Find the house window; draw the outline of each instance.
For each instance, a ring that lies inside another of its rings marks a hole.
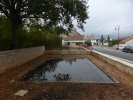
[[[76,43],[76,45],[79,45],[79,43]]]
[[[70,45],[69,41],[67,44]]]

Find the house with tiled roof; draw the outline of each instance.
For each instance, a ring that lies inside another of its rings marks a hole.
[[[64,47],[78,48],[82,48],[83,46],[84,41],[85,43],[84,35],[77,34],[75,35],[71,35],[63,38],[62,43]]]
[[[123,49],[125,45],[126,46],[133,46],[133,37],[128,37],[130,38],[126,38],[119,42],[119,49]]]

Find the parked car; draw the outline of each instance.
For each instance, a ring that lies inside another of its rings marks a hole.
[[[126,46],[121,50],[124,52],[133,53],[133,46]]]

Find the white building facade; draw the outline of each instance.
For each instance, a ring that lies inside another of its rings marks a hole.
[[[133,46],[133,37],[129,38],[127,38],[123,40],[119,43],[119,49],[121,50],[126,46]]]

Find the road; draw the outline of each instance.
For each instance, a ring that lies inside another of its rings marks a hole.
[[[104,47],[99,46],[95,46],[94,48],[93,46],[93,50],[106,54],[110,55],[124,59],[131,61],[133,61],[133,53],[126,53],[121,51],[108,49]]]

